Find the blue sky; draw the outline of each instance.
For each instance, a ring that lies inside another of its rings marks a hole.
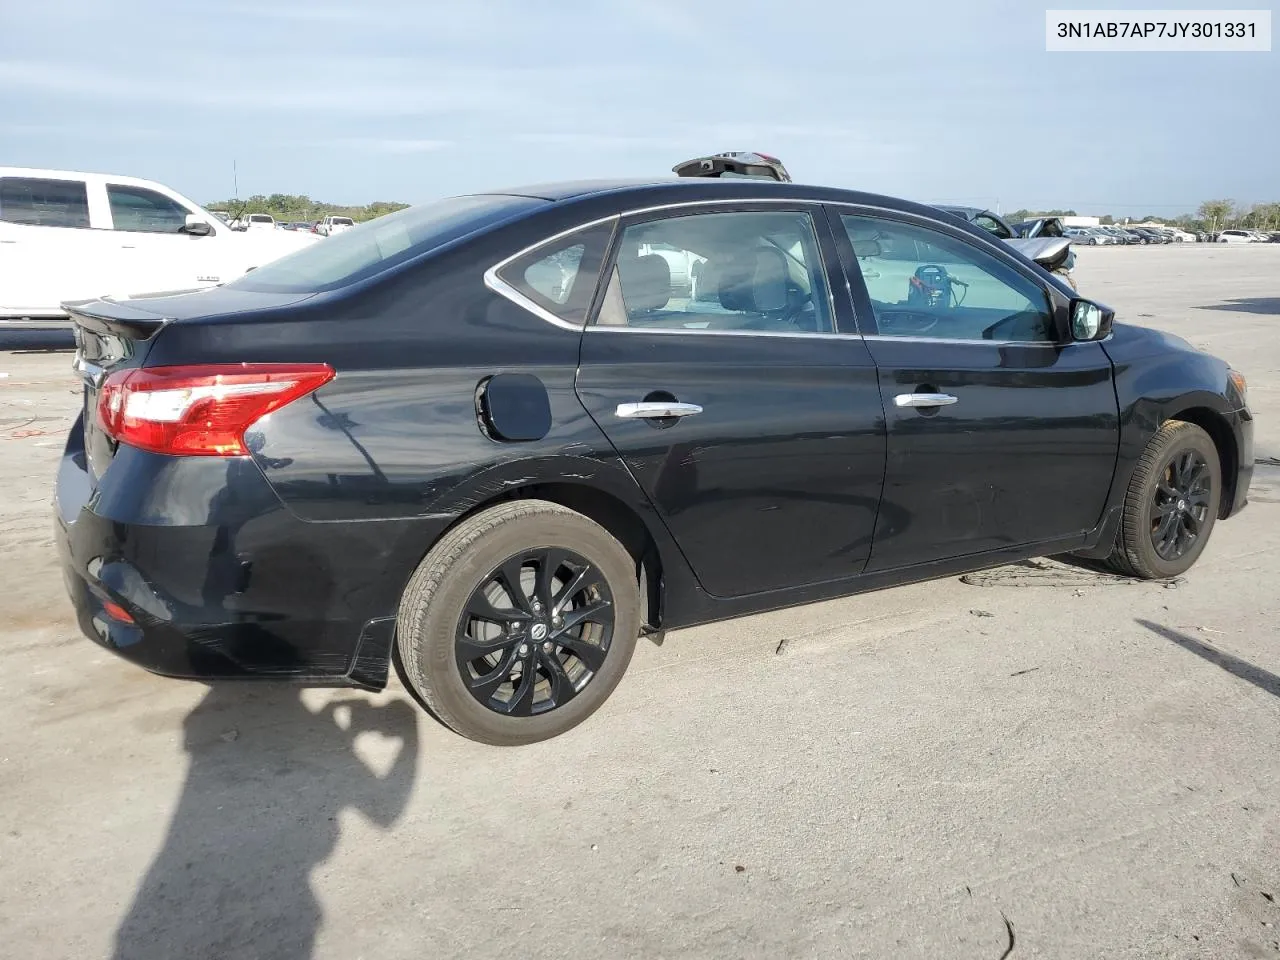
[[[871,190],[927,201],[959,201],[1004,208],[1070,206],[1082,212],[1174,214],[1215,196],[1250,202],[1280,200],[1280,54],[1052,54],[1044,52],[1044,3],[902,1],[870,5],[821,0],[739,0],[719,5],[691,0],[418,0],[113,0],[0,0],[0,163],[123,173],[160,180],[202,203],[231,195],[235,162],[241,195],[287,191],[343,204],[393,199],[412,202],[513,184],[582,177],[665,175],[676,161],[723,149],[758,149],[780,156],[797,180]]]

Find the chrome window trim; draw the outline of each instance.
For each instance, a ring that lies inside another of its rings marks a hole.
[[[776,331],[730,330],[715,330],[687,328],[655,327],[651,328],[607,325],[588,325],[587,331],[605,333],[679,335],[760,337],[775,338],[846,340],[860,340],[865,339],[859,334],[835,333],[815,333]]]
[[[869,341],[895,341],[929,343],[941,343],[954,345],[1035,347],[1061,349],[1092,343],[1106,343],[1114,334],[1110,332],[1100,340],[1079,341],[1075,340],[1065,342],[1049,341],[988,340],[984,339],[939,338],[916,336],[883,335],[879,334],[863,335],[862,339]]]

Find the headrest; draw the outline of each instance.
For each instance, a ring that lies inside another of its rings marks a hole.
[[[671,269],[665,258],[657,254],[649,254],[634,258],[620,260],[618,264],[621,284],[628,311],[662,309],[669,302],[671,294]]]
[[[725,308],[733,311],[766,313],[785,309],[788,303],[788,274],[786,257],[780,250],[766,248],[756,248],[735,255],[722,272],[720,280],[720,302]]]

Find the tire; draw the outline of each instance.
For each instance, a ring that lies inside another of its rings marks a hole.
[[[500,504],[462,521],[432,548],[409,581],[401,600],[397,621],[397,649],[406,682],[431,714],[463,737],[497,746],[524,745],[558,736],[581,723],[602,705],[621,679],[632,657],[642,621],[636,561],[606,529],[579,513],[545,500],[522,500]],[[556,625],[582,615],[580,626],[553,626],[551,612],[563,612]],[[488,660],[466,656],[489,647]],[[488,689],[505,669],[505,680],[489,694]],[[515,581],[532,585],[507,588]],[[488,611],[489,619],[474,614]]]
[[[1122,575],[1148,580],[1173,578],[1186,572],[1197,560],[1208,541],[1218,514],[1222,489],[1221,467],[1217,448],[1206,432],[1194,423],[1172,420],[1166,422],[1154,436],[1139,459],[1127,489],[1117,541],[1106,565]],[[1164,531],[1160,515],[1176,517],[1169,521],[1171,534],[1178,537],[1196,521],[1195,538],[1176,556],[1162,555],[1155,542]],[[1179,468],[1188,456],[1198,465],[1193,476],[1200,476],[1199,466],[1203,465],[1203,478],[1209,488],[1203,494],[1183,495],[1189,491],[1198,491],[1201,487],[1190,479],[1180,479]]]

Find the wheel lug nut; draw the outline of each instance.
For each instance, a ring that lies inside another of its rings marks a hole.
[[[548,653],[552,651],[554,645],[550,641],[543,643],[543,650]]]
[[[521,656],[527,654],[528,650],[528,644],[521,644],[519,647],[518,652]]]
[[[563,619],[558,615],[554,616],[552,621],[555,626],[561,626],[563,623]]]

